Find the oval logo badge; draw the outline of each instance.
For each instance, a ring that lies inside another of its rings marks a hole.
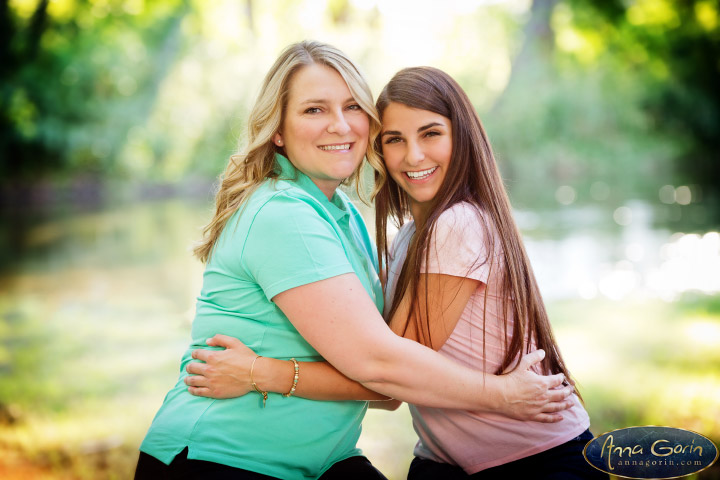
[[[584,456],[591,465],[604,472],[623,477],[638,479],[664,479],[689,475],[700,471],[712,465],[718,457],[718,449],[708,438],[694,432],[677,428],[656,426],[642,426],[619,429],[600,435],[589,442],[584,448]]]

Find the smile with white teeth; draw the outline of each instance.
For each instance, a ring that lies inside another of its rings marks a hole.
[[[407,171],[405,173],[409,178],[417,180],[423,179],[428,177],[433,174],[438,167],[437,166],[430,169],[414,172]]]
[[[317,147],[323,150],[327,151],[338,150],[349,150],[351,145],[350,143],[344,143],[346,144],[330,145],[321,146]]]

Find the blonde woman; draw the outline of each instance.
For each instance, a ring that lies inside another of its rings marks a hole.
[[[328,45],[305,41],[285,49],[267,75],[250,118],[247,153],[231,158],[218,193],[216,213],[196,254],[207,264],[192,331],[192,343],[182,360],[179,382],[168,394],[143,441],[135,478],[280,478],[285,479],[384,478],[355,448],[363,417],[369,400],[391,397],[429,406],[500,412],[518,418],[552,422],[561,418],[556,412],[567,407],[570,388],[560,388],[564,375],[538,376],[529,369],[542,358],[542,352],[526,356],[514,374],[498,378],[459,365],[415,342],[393,334],[381,318],[383,299],[372,242],[358,212],[337,187],[347,178],[356,178],[364,156],[377,165],[378,158],[367,142],[380,128],[370,92],[358,69],[339,51]],[[189,394],[186,384],[203,364],[192,361],[192,357],[213,361],[226,352],[206,347],[206,339],[219,332],[245,343],[263,357],[249,357],[240,367],[250,371],[251,382],[242,387],[258,393],[230,399],[213,399]],[[259,374],[268,356],[281,359],[291,375],[279,394],[268,393]],[[324,396],[322,388],[303,378],[346,377],[355,380],[330,395],[338,401],[314,401],[298,396],[309,387]],[[302,370],[298,373],[296,360],[303,360]]]

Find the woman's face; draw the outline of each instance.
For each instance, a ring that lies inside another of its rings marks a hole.
[[[431,202],[435,197],[447,173],[452,153],[452,126],[449,118],[429,111],[412,108],[400,103],[391,102],[383,112],[381,138],[382,151],[385,164],[389,174],[408,195],[411,212],[415,218],[425,213]]]
[[[288,101],[284,118],[280,131],[273,136],[273,141],[284,148],[288,158],[296,168],[310,177],[313,181],[327,197],[331,198],[341,181],[350,176],[359,165],[366,153],[369,133],[369,118],[353,97],[346,83],[337,71],[324,65],[313,64],[302,68],[294,74],[289,87]]]

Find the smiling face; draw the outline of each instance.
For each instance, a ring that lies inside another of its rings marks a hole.
[[[369,118],[353,97],[347,85],[338,72],[331,68],[320,64],[313,64],[302,68],[292,76],[284,119],[280,131],[273,136],[273,141],[284,149],[288,158],[295,167],[309,177],[327,197],[331,198],[339,184],[357,169],[366,153],[370,127]]]
[[[381,144],[385,165],[389,174],[407,195],[411,212],[416,220],[425,215],[442,184],[450,164],[452,149],[452,125],[448,118],[430,111],[412,108],[398,102],[391,102],[384,110],[382,120]]]

